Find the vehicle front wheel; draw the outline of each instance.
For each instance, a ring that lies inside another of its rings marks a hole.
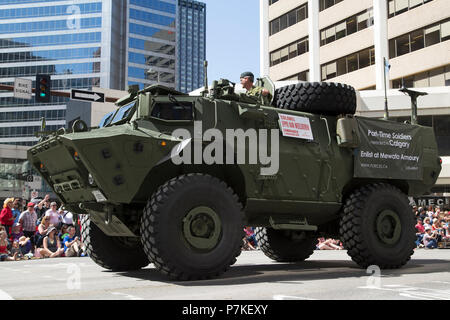
[[[194,280],[215,277],[223,273],[236,261],[236,257],[241,253],[242,240],[244,235],[243,228],[243,216],[242,207],[237,196],[225,183],[214,177],[203,174],[189,174],[177,177],[162,185],[152,196],[144,210],[141,223],[141,236],[145,251],[158,270],[173,279],[180,280]]]

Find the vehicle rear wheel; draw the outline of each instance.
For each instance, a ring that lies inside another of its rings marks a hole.
[[[190,174],[176,177],[160,187],[152,196],[144,210],[141,223],[141,234],[145,252],[159,271],[173,279],[180,280],[193,280],[210,278],[220,275],[236,262],[236,258],[241,252],[244,225],[242,207],[237,196],[225,183],[214,177],[202,174]]]
[[[276,90],[276,105],[278,108],[305,112],[319,114],[334,116],[342,114],[354,114],[356,110],[356,93],[353,87],[341,83],[321,82],[304,82],[283,87]]]
[[[342,218],[340,222],[340,232],[341,240],[348,251],[349,256],[361,267],[366,268],[371,265],[376,265],[382,269],[399,268],[408,262],[414,252],[415,244],[415,229],[414,217],[407,196],[397,188],[391,185],[383,183],[378,183],[362,187],[351,194],[345,204]]]
[[[149,264],[148,258],[144,251],[139,237],[132,238],[130,237],[114,237],[108,236],[98,227],[93,223],[91,221],[88,215],[84,215],[81,221],[82,240],[86,247],[86,251],[89,257],[97,264],[106,269],[117,271],[125,271],[141,269]]]
[[[304,232],[285,230],[277,230],[270,228],[256,228],[255,231],[256,240],[263,253],[271,259],[280,262],[300,262],[309,258],[313,253],[318,241],[316,237],[309,235]]]

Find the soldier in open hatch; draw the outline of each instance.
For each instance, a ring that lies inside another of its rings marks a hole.
[[[240,75],[240,82],[243,87],[243,88],[247,90],[247,95],[249,95],[259,97],[262,95],[265,102],[271,100],[271,96],[268,90],[262,87],[256,86],[253,85],[254,81],[254,74],[251,72],[245,72]]]

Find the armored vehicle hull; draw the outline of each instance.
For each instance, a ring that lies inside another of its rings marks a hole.
[[[283,91],[284,103],[277,107],[276,96],[272,106],[262,105],[258,99],[234,93],[232,87],[221,81],[207,96],[188,96],[161,86],[153,86],[120,100],[118,111],[106,117],[100,128],[90,129],[77,125],[70,131],[61,131],[47,138],[29,150],[29,160],[70,211],[82,215],[83,235],[90,257],[101,266],[114,270],[138,269],[151,262],[163,273],[174,279],[202,279],[219,275],[235,262],[241,250],[244,226],[256,227],[257,238],[264,253],[278,261],[302,261],[311,254],[319,235],[340,237],[353,260],[363,267],[373,264],[386,268],[399,267],[408,261],[414,247],[414,218],[406,197],[424,194],[433,186],[441,170],[436,142],[432,128],[337,114],[331,105],[315,106],[311,98],[305,99],[310,112],[298,111],[298,100],[293,108],[286,97],[288,90]],[[354,113],[352,88],[341,88],[347,102],[341,107],[343,111]]]

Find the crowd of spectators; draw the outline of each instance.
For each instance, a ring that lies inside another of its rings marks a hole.
[[[450,234],[449,230],[450,214],[448,210],[443,210],[438,206],[429,205],[427,208],[414,206],[413,209],[417,223],[415,227],[417,239],[416,242],[417,248],[423,248],[432,249],[440,247],[448,247],[447,243],[450,242]]]
[[[443,210],[438,206],[431,205],[427,207],[421,207],[413,206],[413,213],[415,214],[416,222],[416,244],[417,248],[424,248],[428,249],[441,248],[450,248],[450,232],[449,228],[450,220],[450,212],[447,210]],[[318,238],[318,242],[316,246],[316,250],[343,250],[344,248],[341,241],[329,238]],[[245,233],[243,250],[258,250],[258,245],[254,234],[254,230],[250,227],[244,228]]]
[[[24,202],[18,198],[9,198],[5,200],[0,215],[0,261],[11,261],[25,259],[50,258],[68,256],[86,256],[85,249],[80,236],[79,221],[75,221],[72,213],[64,209],[62,203],[58,210],[58,203],[50,201],[49,194],[43,199],[33,199],[24,206]],[[441,246],[445,247],[450,241],[450,233],[449,229],[450,215],[449,210],[441,210],[439,206],[430,206],[426,208],[413,206],[413,211],[417,221],[416,227],[416,247],[432,249]],[[253,227],[244,228],[245,236],[243,240],[243,250],[259,250]],[[318,238],[316,250],[343,250],[343,245],[339,240],[322,238]]]
[[[80,238],[80,226],[79,221],[74,221],[74,217],[72,213],[64,209],[63,203],[59,207],[57,202],[51,202],[48,194],[44,199],[32,199],[28,203],[18,198],[8,198],[4,201],[0,216],[0,261],[13,261],[25,259],[33,259],[63,257],[86,256],[84,245]]]
[[[316,245],[316,250],[342,250],[344,249],[343,245],[341,241],[329,238],[325,238],[321,237],[323,238],[318,238],[318,241]],[[248,251],[255,250],[259,249],[257,241],[255,235],[253,227],[245,227],[244,229],[245,235],[243,241],[243,250]]]

